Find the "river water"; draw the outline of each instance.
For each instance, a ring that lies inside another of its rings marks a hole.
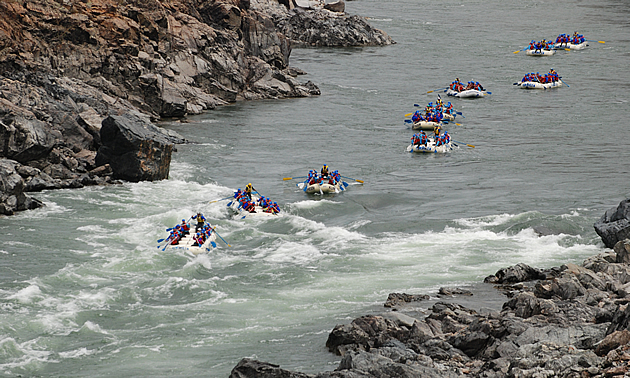
[[[198,143],[179,146],[173,157],[170,180],[38,193],[47,207],[0,219],[0,372],[6,376],[192,376],[225,377],[242,357],[251,357],[307,373],[334,369],[340,360],[324,348],[330,329],[362,315],[380,313],[389,292],[435,295],[439,287],[470,286],[503,267],[522,262],[542,269],[581,260],[605,250],[592,225],[605,211],[630,195],[630,132],[627,125],[630,48],[627,2],[607,0],[592,3],[577,1],[550,2],[364,0],[347,2],[347,12],[368,17],[371,24],[387,32],[398,43],[392,46],[339,49],[294,49],[290,63],[309,73],[301,79],[314,81],[322,90],[321,97],[240,103],[190,118],[188,123],[166,122],[162,125]],[[493,95],[475,100],[450,99],[465,116],[447,128],[461,147],[445,155],[417,155],[404,152],[413,133],[404,122],[404,115],[438,98],[427,92],[447,85],[455,79],[480,81]],[[197,258],[157,248],[157,240],[167,236],[165,229],[201,210],[232,248],[219,241],[219,249]],[[232,219],[224,201],[208,204],[249,183],[282,206],[282,218],[244,221]],[[284,177],[304,176],[310,168],[319,170],[324,163],[340,171],[350,185],[343,194],[309,197]],[[562,51],[551,57],[539,58],[513,53],[535,40],[577,31],[594,41],[583,51]],[[553,67],[569,86],[547,91],[526,91],[511,85],[528,72],[546,72]],[[535,230],[550,231],[539,237]]]

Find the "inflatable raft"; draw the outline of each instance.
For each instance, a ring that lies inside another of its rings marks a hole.
[[[195,242],[192,236],[196,233],[192,230],[189,234],[185,235],[180,239],[178,244],[174,245],[170,244],[165,247],[165,249],[176,250],[182,250],[191,254],[195,256],[202,253],[206,253],[217,247],[216,242],[216,235],[214,230],[206,240],[202,246],[195,245],[194,246]]]
[[[326,183],[315,183],[311,185],[304,183],[305,182],[296,184],[299,188],[304,190],[308,194],[315,194],[317,193],[322,194],[339,193],[345,190],[345,187],[347,187],[347,183],[342,182],[344,181],[340,181],[333,185]]]
[[[418,130],[433,131],[436,125],[437,126],[442,126],[442,124],[441,123],[425,121],[418,121],[420,122],[412,123],[412,130]]]
[[[526,51],[526,54],[529,56],[551,56],[555,54],[555,50],[536,50],[530,49]]]
[[[466,90],[459,92],[456,91],[449,88],[446,93],[448,97],[449,96],[461,98],[473,98],[482,97],[486,95],[488,94],[485,90],[483,91],[472,89]]]
[[[279,213],[275,213],[267,210],[258,205],[258,199],[261,197],[252,192],[252,201],[255,205],[253,211],[248,211],[243,208],[240,202],[235,199],[231,201],[226,206],[231,209],[234,214],[234,219],[247,219],[265,217],[278,217],[281,215]]]
[[[518,82],[517,84],[520,88],[525,89],[546,89],[557,88],[562,86],[562,82],[561,81],[557,81],[550,83],[544,83],[537,82],[528,81],[524,82]]]
[[[456,116],[456,114],[441,113],[443,114],[443,120],[449,121],[454,121]]]
[[[569,44],[559,43],[554,45],[554,48],[559,49],[563,49],[567,48],[573,50],[581,50],[587,47],[588,46],[587,41],[585,41],[579,44],[567,43]]]
[[[406,149],[407,152],[414,153],[412,152],[419,153],[445,153],[451,151],[453,148],[451,142],[435,147],[435,143],[434,138],[428,137],[426,145],[409,145]]]

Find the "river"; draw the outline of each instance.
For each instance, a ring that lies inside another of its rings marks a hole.
[[[293,49],[290,65],[303,69],[323,93],[319,97],[270,101],[241,102],[181,121],[161,123],[196,143],[176,146],[169,180],[36,193],[47,207],[0,218],[0,372],[6,376],[187,376],[226,377],[242,357],[251,357],[306,373],[335,369],[341,358],[328,352],[324,344],[332,328],[362,315],[380,313],[389,292],[435,295],[439,287],[471,286],[501,268],[521,262],[542,269],[582,260],[605,249],[591,225],[607,210],[630,196],[630,131],[627,124],[630,44],[627,2],[608,0],[592,3],[577,1],[548,2],[364,0],[346,2],[347,13],[365,16],[372,25],[385,31],[398,43],[387,47]],[[438,93],[464,115],[446,129],[460,145],[448,154],[418,155],[404,151],[413,133],[404,122],[404,115],[436,99]],[[196,258],[158,248],[156,240],[167,237],[166,229],[197,212],[201,210],[231,247],[220,240],[218,249]],[[221,199],[249,183],[281,206],[283,216],[276,219],[235,220]],[[348,190],[333,196],[308,196],[296,187],[298,177],[325,164],[347,177]],[[576,31],[594,41],[583,51],[560,51],[552,57],[531,57],[515,52],[534,40]],[[479,100],[447,99],[443,92],[426,93],[449,84],[456,78],[478,81],[493,94]],[[553,67],[568,86],[548,91],[525,91],[513,85],[527,72],[547,72]]]

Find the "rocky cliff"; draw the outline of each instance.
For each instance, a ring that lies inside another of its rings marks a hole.
[[[288,37],[277,26],[295,12],[310,14],[320,11],[328,12],[324,17],[316,16],[320,23],[344,19],[343,13],[322,10],[296,8],[293,0],[170,0],[91,0],[81,1],[59,0],[11,0],[0,2],[0,157],[38,169],[28,178],[36,180],[38,190],[110,182],[114,178],[162,179],[167,177],[172,147],[158,143],[160,151],[138,153],[134,172],[117,163],[104,168],[96,165],[115,162],[108,158],[96,159],[96,153],[102,146],[101,126],[106,117],[124,115],[140,121],[137,125],[125,124],[132,129],[144,128],[143,118],[180,117],[199,113],[234,101],[312,96],[321,93],[315,84],[297,80],[303,72],[289,65],[292,38]],[[352,36],[353,45],[391,43],[384,33],[370,29],[365,38],[356,38],[356,32],[348,33],[344,30],[355,26],[347,20],[339,24],[338,33]],[[103,157],[116,156],[106,153],[117,149],[110,145],[105,147]],[[365,20],[356,23],[366,32]],[[163,130],[157,133],[167,137],[169,133]],[[137,148],[146,148],[148,144],[136,144]],[[25,190],[33,188],[27,184]]]

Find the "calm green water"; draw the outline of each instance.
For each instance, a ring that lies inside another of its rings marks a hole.
[[[607,209],[630,196],[630,151],[627,119],[630,45],[627,2],[605,1],[590,5],[582,2],[416,1],[348,1],[347,12],[368,17],[370,23],[392,35],[397,45],[349,49],[294,49],[290,63],[310,73],[305,78],[319,85],[323,95],[315,98],[242,103],[190,118],[188,123],[163,123],[198,144],[178,146],[167,181],[38,193],[46,208],[0,219],[0,372],[6,376],[194,376],[225,377],[242,357],[253,357],[307,373],[334,369],[340,359],[325,350],[329,330],[358,316],[382,311],[388,293],[435,294],[439,287],[473,284],[503,267],[521,262],[542,268],[580,261],[604,249],[591,224]],[[445,86],[455,78],[480,81],[493,95],[479,100],[450,99],[466,117],[448,129],[454,140],[477,146],[457,149],[446,155],[412,155],[404,151],[413,132],[405,126],[404,115],[438,97],[425,92]],[[155,241],[167,236],[165,229],[201,210],[230,244],[198,258],[158,249]],[[234,220],[223,202],[208,204],[249,183],[281,205],[283,218],[246,221]],[[325,163],[350,178],[347,192],[322,198],[307,196],[283,177],[303,176]],[[577,30],[593,41],[586,50],[539,58],[514,53],[534,39],[550,38]],[[512,85],[527,72],[546,72],[553,67],[569,86],[549,91],[524,91]],[[533,228],[543,226],[556,234],[539,238]]]

